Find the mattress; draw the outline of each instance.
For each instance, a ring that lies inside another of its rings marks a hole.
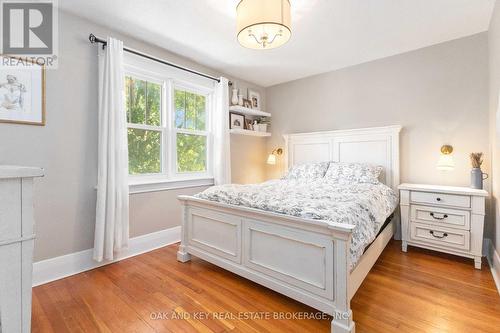
[[[260,184],[252,184],[246,185],[230,184],[211,187],[195,196],[199,198],[232,205],[248,207],[298,217],[354,225],[350,250],[350,260],[351,270],[357,263],[367,246],[373,242],[387,219],[394,211],[397,206],[397,195],[392,189],[381,183],[357,183],[341,184],[322,178],[314,180],[293,180],[285,179],[268,181]]]

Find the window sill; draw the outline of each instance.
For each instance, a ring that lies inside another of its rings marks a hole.
[[[129,194],[136,194],[141,193],[161,191],[186,188],[205,186],[210,186],[214,185],[214,178],[198,178],[182,180],[167,180],[159,178],[155,179],[135,179],[129,180]]]

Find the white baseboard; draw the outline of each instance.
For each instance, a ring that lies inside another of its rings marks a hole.
[[[76,274],[102,266],[166,246],[180,241],[181,235],[181,226],[175,227],[152,233],[132,238],[129,241],[129,247],[118,253],[115,260],[111,261],[97,262],[92,259],[93,250],[90,249],[33,263],[33,286],[37,286],[43,284]]]
[[[500,256],[498,252],[493,245],[491,239],[486,239],[487,246],[486,247],[486,251],[487,249],[486,255],[491,271],[494,280],[497,288],[497,290],[500,294]]]

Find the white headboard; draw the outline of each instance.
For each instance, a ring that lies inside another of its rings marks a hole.
[[[381,176],[381,181],[392,188],[396,190],[400,182],[400,175],[399,170],[400,166],[399,155],[399,133],[403,127],[400,126],[389,126],[385,127],[380,127],[357,129],[292,134],[284,135],[285,141],[285,167],[287,171],[290,166],[300,163],[329,161],[350,162],[362,162],[377,165],[384,167],[384,172]]]

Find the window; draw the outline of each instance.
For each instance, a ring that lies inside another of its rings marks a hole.
[[[157,174],[162,172],[161,163],[162,134],[163,130],[161,124],[161,104],[162,88],[161,84],[156,83],[129,76],[125,77],[126,106],[128,129],[129,173],[133,175],[138,174]]]
[[[125,97],[127,117],[129,160],[129,173],[134,184],[148,183],[183,182],[195,179],[212,179],[209,154],[211,147],[211,131],[209,122],[213,89],[158,76],[145,75],[139,71],[129,70],[125,77]]]
[[[207,145],[206,116],[207,100],[206,96],[201,95],[179,88],[174,89],[175,111],[176,146],[177,160],[176,166],[178,172],[203,172],[207,170]]]

